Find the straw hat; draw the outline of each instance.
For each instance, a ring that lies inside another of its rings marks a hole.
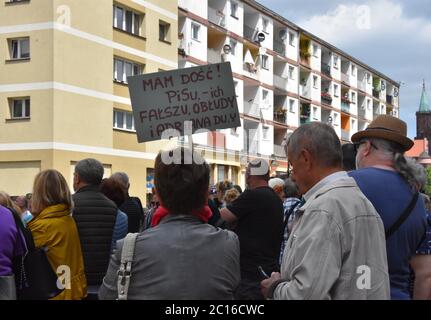
[[[365,130],[355,133],[351,138],[352,142],[358,142],[362,139],[367,138],[378,138],[398,143],[400,145],[403,147],[404,151],[411,149],[414,144],[412,140],[407,137],[407,126],[405,122],[397,118],[387,115],[381,115],[374,119],[370,124]]]

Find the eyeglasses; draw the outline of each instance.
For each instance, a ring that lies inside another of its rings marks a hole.
[[[353,143],[355,151],[356,153],[358,150],[360,145],[361,145],[367,142],[367,141],[370,142],[371,147],[376,148],[374,149],[378,150],[378,147],[370,140],[362,140],[362,141],[354,143]]]

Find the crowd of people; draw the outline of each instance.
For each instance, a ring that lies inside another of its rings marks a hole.
[[[332,127],[317,122],[304,125],[293,132],[286,145],[286,153],[291,170],[288,177],[271,177],[268,161],[257,158],[250,161],[245,172],[246,190],[226,179],[211,187],[209,164],[195,151],[180,147],[173,152],[181,155],[181,162],[164,163],[161,151],[155,159],[155,174],[151,200],[144,209],[139,198],[129,195],[130,182],[126,173],[118,172],[105,179],[103,166],[97,159],[83,159],[76,164],[73,180],[73,196],[63,175],[55,170],[44,170],[35,177],[32,193],[12,198],[6,192],[0,192],[0,299],[19,299],[22,288],[31,284],[22,281],[23,263],[29,250],[27,231],[31,236],[35,248],[42,248],[54,273],[66,265],[70,271],[59,293],[49,298],[57,300],[192,299],[284,300],[317,299],[431,299],[431,211],[429,197],[422,192],[428,180],[424,168],[403,154],[414,144],[407,136],[406,123],[392,116],[379,116],[366,129],[352,136],[352,144],[342,145]]]

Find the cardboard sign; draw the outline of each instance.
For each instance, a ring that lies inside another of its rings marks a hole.
[[[194,133],[200,129],[207,129],[211,131],[241,126],[230,62],[222,63],[149,74],[145,74],[128,78],[128,83],[136,129],[139,142],[153,141],[161,139],[164,131],[170,129],[178,130],[180,136]],[[191,121],[193,128],[184,128],[185,121]]]

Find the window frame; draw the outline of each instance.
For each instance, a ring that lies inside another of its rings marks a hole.
[[[191,22],[191,36],[192,40],[200,42],[200,37],[201,25],[197,23],[193,22]],[[194,37],[194,31],[197,26],[197,37]]]
[[[142,37],[142,22],[144,18],[144,14],[135,10],[129,9],[116,4],[114,4],[113,23],[113,27],[126,33],[135,36]],[[117,10],[121,10],[122,12],[121,16],[122,22],[121,26],[119,26],[118,18],[117,14]],[[131,25],[131,31],[127,30],[128,22],[127,16],[129,12],[131,19],[130,23]],[[136,25],[136,20],[137,16],[139,18],[138,25]],[[138,30],[135,29],[138,28]]]
[[[289,79],[294,80],[295,80],[295,67],[289,65],[288,71],[288,75]]]
[[[262,140],[269,141],[269,138],[270,134],[269,136],[270,127],[268,126],[262,126]]]
[[[232,1],[232,0],[230,2],[230,13],[231,17],[236,18],[234,19],[238,19],[238,11],[239,5],[236,1]]]
[[[261,57],[261,67],[266,70],[269,70],[269,56],[267,55],[262,54]]]
[[[294,33],[290,31],[288,32],[289,36],[289,45],[293,47],[296,47],[295,42],[295,37],[296,39],[295,33]]]
[[[136,132],[136,131],[133,114],[132,112],[123,110],[117,109],[114,108],[113,113],[113,129],[118,130],[130,132]],[[121,115],[122,119],[122,127],[118,126],[117,117],[117,115]],[[131,116],[131,129],[127,128],[127,116]]]
[[[289,99],[289,112],[291,113],[295,113],[295,100],[291,99]]]
[[[120,58],[121,57],[114,57],[113,68],[113,78],[114,82],[125,84],[128,84],[127,79],[126,65],[129,64],[131,65],[131,69],[132,73],[130,76],[134,76],[142,74],[144,69],[144,65],[128,60]],[[121,62],[122,64],[122,78],[123,80],[118,79],[118,75],[117,62]],[[135,67],[138,67],[138,73],[135,72]]]
[[[10,59],[11,61],[28,60],[31,58],[30,41],[30,37],[20,37],[18,38],[14,38],[8,39],[9,47],[9,53]],[[22,49],[23,45],[22,44],[23,42],[27,42],[28,50],[28,56],[23,57],[22,54]],[[16,58],[14,55],[14,44],[16,44]]]
[[[31,119],[31,101],[30,97],[13,97],[15,98],[10,98],[10,120],[24,120]],[[16,103],[21,101],[21,105],[19,107],[21,112],[21,116],[15,116],[15,110],[17,106]],[[28,106],[28,111],[27,109]]]
[[[339,89],[339,85],[335,83],[333,85],[333,91],[334,97],[339,97],[339,92],[338,94]]]
[[[171,25],[168,23],[162,20],[159,20],[159,34],[158,41],[166,43],[171,44],[170,39],[170,29]],[[162,35],[161,31],[161,27],[165,28],[163,33],[164,35],[163,39],[161,36]]]

